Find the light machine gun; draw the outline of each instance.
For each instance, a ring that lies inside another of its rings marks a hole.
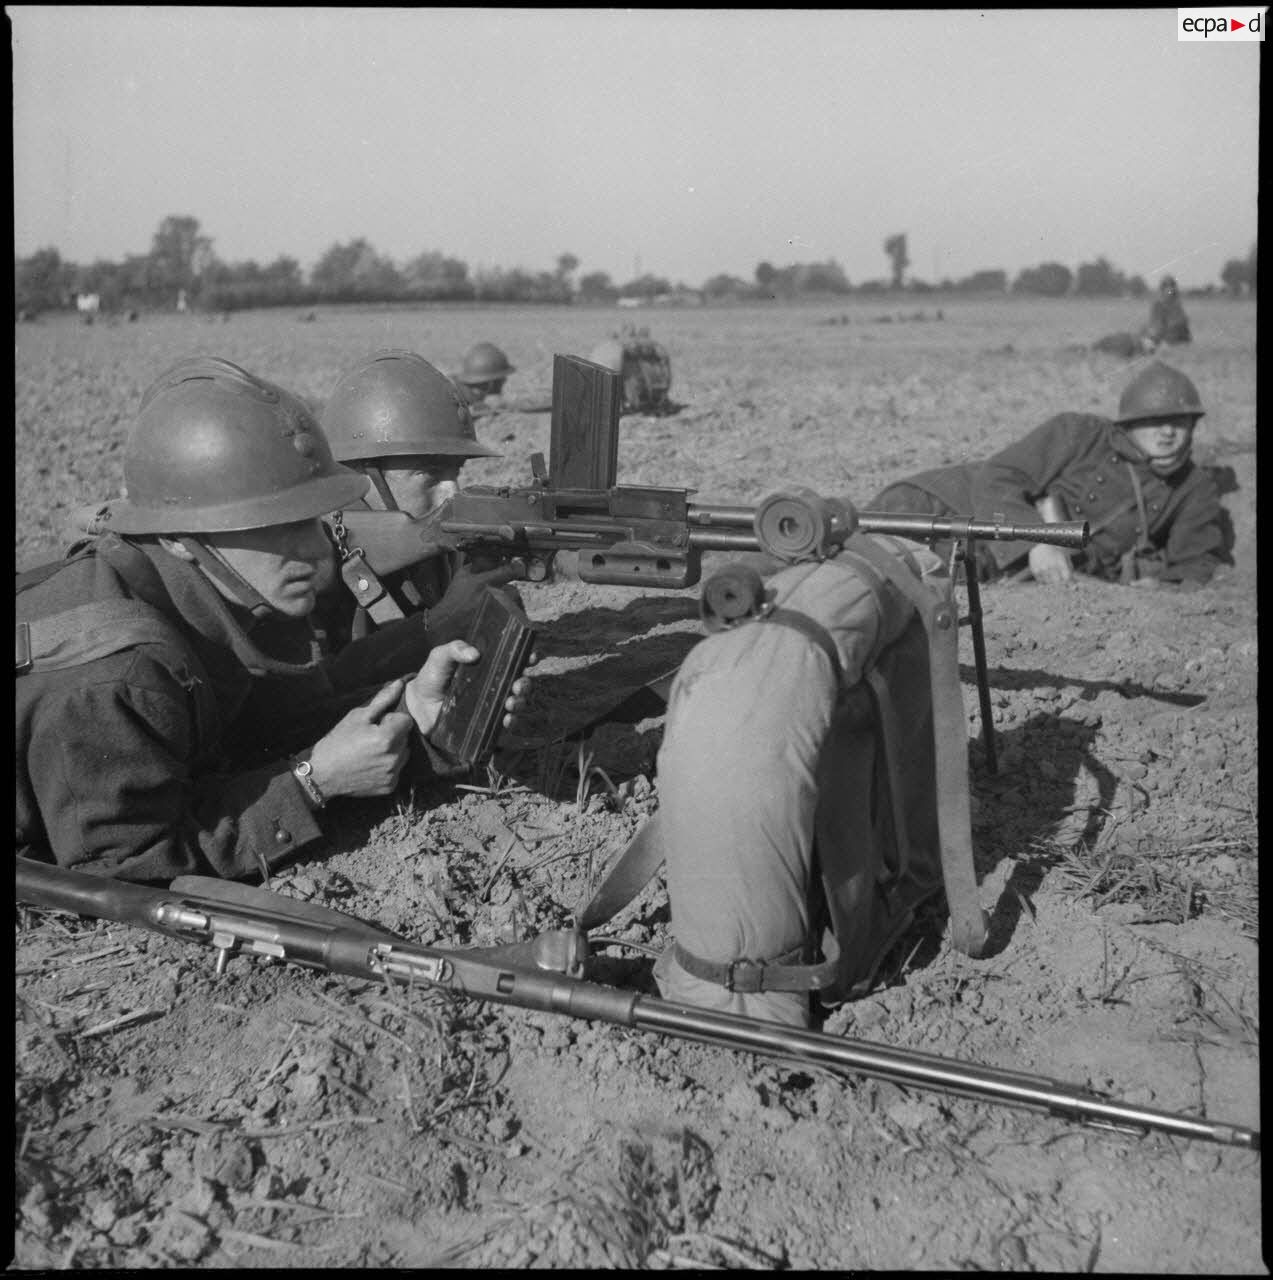
[[[921,541],[951,540],[952,567],[963,563],[969,600],[967,622],[971,628],[987,765],[993,773],[996,765],[980,598],[975,569],[974,546],[979,539],[1039,542],[1075,549],[1088,545],[1087,522],[1018,524],[960,516],[940,517],[857,511],[845,500],[823,499],[807,490],[769,495],[756,507],[691,502],[692,489],[616,485],[621,378],[610,369],[576,356],[555,356],[549,468],[540,453],[532,456],[533,481],[526,487],[470,486],[422,518],[399,512],[346,509],[333,520],[345,582],[378,622],[397,612],[379,578],[445,552],[458,551],[484,561],[522,560],[529,581],[546,580],[558,551],[578,552],[578,578],[587,583],[681,589],[701,581],[701,557],[705,551],[764,552],[785,561],[831,557],[855,530]]]
[[[234,882],[196,876],[180,877],[168,890],[141,886],[17,857],[16,898],[20,902],[126,923],[183,941],[212,945],[218,952],[217,973],[237,952],[252,953],[358,979],[445,990],[461,997],[560,1014],[758,1054],[790,1064],[819,1067],[1044,1112],[1074,1122],[1131,1133],[1159,1132],[1259,1151],[1258,1130],[1124,1103],[1042,1077],[896,1048],[683,1005],[584,980],[589,949],[582,933],[572,930],[551,931],[527,943],[481,950],[451,951],[420,946],[343,913]]]

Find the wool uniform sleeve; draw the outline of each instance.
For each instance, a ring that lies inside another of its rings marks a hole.
[[[106,668],[49,693],[33,710],[26,761],[30,784],[55,862],[137,881],[164,881],[189,872],[235,878],[250,875],[309,844],[322,834],[286,759],[240,773],[217,773],[202,753],[192,696],[165,666],[137,651],[126,656],[122,679],[116,663],[93,665]]]

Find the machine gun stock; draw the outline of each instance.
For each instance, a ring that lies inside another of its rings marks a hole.
[[[460,996],[611,1024],[768,1057],[786,1063],[878,1078],[989,1102],[1046,1112],[1062,1119],[1132,1133],[1155,1131],[1259,1151],[1260,1132],[1246,1127],[1124,1103],[1047,1078],[687,1006],[584,980],[587,939],[573,929],[544,934],[528,943],[482,950],[451,951],[419,946],[343,913],[237,883],[198,876],[181,877],[167,890],[140,886],[18,857],[16,872],[17,901],[132,924],[176,939],[210,945],[218,951],[217,972],[238,952],[252,953],[354,978],[442,989]]]

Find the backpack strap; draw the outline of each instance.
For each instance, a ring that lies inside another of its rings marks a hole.
[[[901,734],[896,708],[887,682],[878,668],[872,663],[865,672],[865,678],[875,710],[881,734],[897,852],[897,866],[888,870],[899,877],[904,877],[908,872],[912,859],[912,847],[904,797],[899,749]]]
[[[825,945],[830,957],[817,964],[808,962],[809,944],[804,944],[769,960],[738,959],[730,962],[714,962],[703,959],[688,951],[677,941],[672,942],[672,954],[679,965],[693,977],[718,985],[732,993],[753,993],[767,991],[813,991],[823,989],[833,984],[837,977],[839,954],[833,935],[828,935]]]
[[[187,647],[177,628],[159,609],[137,599],[116,599],[90,602],[43,618],[17,622],[15,626],[15,676],[73,668],[143,643],[179,643],[183,650]]]
[[[608,921],[637,896],[655,874],[665,857],[661,836],[661,826],[656,812],[638,829],[610,868],[588,901],[576,914],[576,926],[586,932]]]
[[[916,607],[927,634],[932,702],[940,853],[954,944],[965,955],[980,956],[988,938],[988,921],[980,904],[971,839],[971,819],[967,773],[966,720],[958,668],[957,612],[951,600],[938,594],[910,573],[897,559],[862,534],[853,534],[846,545],[876,566]]]

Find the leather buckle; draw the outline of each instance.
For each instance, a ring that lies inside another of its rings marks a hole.
[[[757,962],[747,959],[732,961],[726,968],[722,984],[729,993],[758,993],[764,989],[764,962]]]

